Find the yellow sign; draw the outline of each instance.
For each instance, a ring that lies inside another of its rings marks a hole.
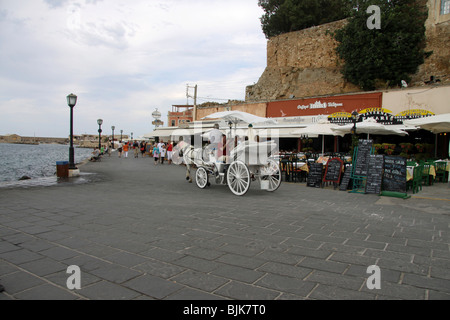
[[[411,109],[402,112],[396,115],[397,117],[402,116],[417,116],[421,117],[429,115],[435,115],[434,113],[426,110],[420,109]]]
[[[363,110],[362,110],[358,113],[362,114],[369,113],[379,113],[377,114],[389,113],[389,114],[393,112],[387,109],[381,108],[368,108]]]
[[[339,112],[331,114],[328,118],[350,118],[352,116],[351,113],[347,112]]]

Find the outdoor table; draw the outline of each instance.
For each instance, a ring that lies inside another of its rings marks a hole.
[[[409,181],[413,179],[414,166],[407,166],[407,181]]]
[[[433,179],[437,176],[436,175],[435,167],[431,165],[424,165],[424,173],[426,173],[430,176],[434,176],[432,177]],[[417,165],[415,166],[407,166],[407,181],[409,181],[413,179],[413,175],[414,169]]]
[[[327,157],[321,156],[323,157],[319,157],[316,162],[319,163],[323,163],[325,167],[329,159],[329,157]]]

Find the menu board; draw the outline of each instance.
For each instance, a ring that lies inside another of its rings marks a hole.
[[[307,186],[310,187],[320,188],[322,186],[322,182],[323,164],[321,163],[312,163],[310,167],[308,176],[307,181]]]
[[[383,185],[382,183],[383,190],[397,192],[406,193],[406,188],[407,162],[405,158],[397,156],[384,156],[384,164]]]
[[[351,178],[352,168],[352,166],[351,165],[346,167],[339,190],[341,191],[345,191],[348,189]]]
[[[372,151],[373,140],[359,140],[358,148],[357,151],[357,155],[355,163],[354,174],[356,176],[367,176],[368,159]]]
[[[333,182],[339,184],[341,179],[342,169],[344,165],[343,161],[341,159],[337,158],[332,158],[327,162],[324,180],[322,181],[327,182]]]
[[[368,159],[367,174],[366,186],[365,191],[366,193],[375,194],[380,194],[382,185],[383,174],[384,160],[384,155],[370,155]]]

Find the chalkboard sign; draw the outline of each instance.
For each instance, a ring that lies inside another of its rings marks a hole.
[[[351,165],[346,167],[339,190],[341,191],[345,191],[348,189],[351,178],[352,168],[352,166]]]
[[[406,170],[407,163],[406,159],[402,157],[394,156],[385,156],[384,161],[384,165],[383,186],[382,184],[383,190],[397,192],[406,193],[406,176],[407,168]]]
[[[307,186],[310,187],[320,188],[322,185],[323,163],[314,163],[310,165],[308,177],[307,180]]]
[[[323,180],[325,182],[333,182],[339,184],[341,179],[342,169],[344,165],[343,161],[341,159],[337,158],[331,158],[327,163],[326,167],[325,176]]]
[[[354,174],[356,176],[363,176],[363,177],[367,176],[367,172],[368,160],[369,156],[372,152],[372,150],[373,140],[359,140],[356,159],[355,163]]]
[[[368,159],[367,178],[366,183],[366,187],[365,192],[372,194],[380,194],[381,192],[383,174],[384,160],[384,155],[370,155]]]

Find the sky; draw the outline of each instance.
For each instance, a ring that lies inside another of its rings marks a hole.
[[[98,134],[97,118],[103,119],[103,134],[112,134],[111,126],[116,126],[115,135],[121,131],[136,138],[154,130],[152,112],[158,108],[167,127],[167,112],[172,110],[172,105],[193,104],[193,99],[186,97],[187,87],[198,86],[198,104],[208,101],[224,103],[230,99],[245,100],[245,87],[257,83],[266,66],[266,39],[261,28],[260,18],[263,14],[257,0],[30,0],[0,0],[0,135],[9,134],[42,137],[68,137],[70,133],[70,109],[65,96],[72,93],[79,97],[74,110],[74,134]],[[189,94],[193,97],[194,89],[189,87]]]

